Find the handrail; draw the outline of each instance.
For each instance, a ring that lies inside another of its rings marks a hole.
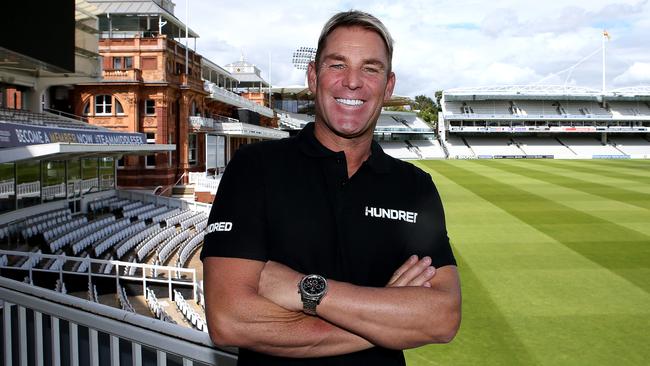
[[[212,365],[228,366],[236,364],[237,350],[233,348],[215,349],[208,334],[197,330],[161,321],[157,319],[126,311],[31,285],[6,278],[0,276],[0,299],[4,301],[3,309],[5,322],[5,327],[15,327],[25,329],[26,322],[25,309],[32,309],[36,326],[34,338],[46,335],[52,338],[47,340],[59,346],[59,332],[46,333],[38,326],[45,326],[40,320],[43,313],[49,315],[58,329],[60,319],[66,321],[75,329],[71,333],[71,345],[77,348],[81,346],[75,338],[78,326],[83,326],[94,332],[99,331],[132,343],[134,360],[143,356],[135,353],[143,346],[155,349],[160,356],[166,357],[166,353],[175,354],[188,361],[195,361]],[[10,350],[5,356],[11,357],[11,351],[19,350],[19,359],[27,363],[27,355],[18,344],[12,347],[12,342],[26,342],[29,334],[21,332],[19,339],[4,338],[5,351]],[[88,347],[92,357],[99,357],[96,336]],[[20,315],[16,321],[9,315],[13,306],[18,306]],[[120,350],[117,346],[111,353],[119,354]],[[42,360],[43,352],[37,352],[36,356]],[[61,354],[60,349],[56,348],[52,351]],[[111,349],[117,342],[111,341]]]

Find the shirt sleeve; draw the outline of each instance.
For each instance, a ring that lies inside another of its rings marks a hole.
[[[449,265],[456,265],[456,261],[450,244],[450,240],[447,232],[444,211],[441,199],[437,190],[430,176],[422,171],[422,176],[419,185],[420,198],[418,199],[419,213],[417,220],[418,225],[425,225],[425,228],[421,230],[415,230],[414,234],[416,237],[411,242],[413,247],[409,248],[408,255],[415,254],[421,257],[429,255],[432,259],[432,266],[437,268]]]
[[[243,147],[235,155],[228,165],[221,180],[209,217],[201,255],[201,259],[211,256],[220,257],[230,257],[266,261],[267,253],[265,207],[263,175],[259,160],[255,155],[250,147]]]

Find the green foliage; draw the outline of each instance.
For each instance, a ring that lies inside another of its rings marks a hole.
[[[424,95],[419,95],[415,97],[414,109],[420,110],[417,115],[423,120],[431,125],[435,130],[437,125],[438,119],[438,115],[439,109],[437,104],[431,98]]]

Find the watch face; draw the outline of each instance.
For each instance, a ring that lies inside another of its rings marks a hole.
[[[326,289],[326,281],[323,277],[316,275],[309,275],[304,278],[301,282],[301,289],[306,295],[313,296],[319,296],[325,293]]]

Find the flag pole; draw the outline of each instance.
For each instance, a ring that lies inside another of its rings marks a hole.
[[[605,55],[606,46],[605,39],[609,37],[608,32],[604,29],[602,36],[602,91],[603,95],[605,94],[606,90],[606,53]]]

